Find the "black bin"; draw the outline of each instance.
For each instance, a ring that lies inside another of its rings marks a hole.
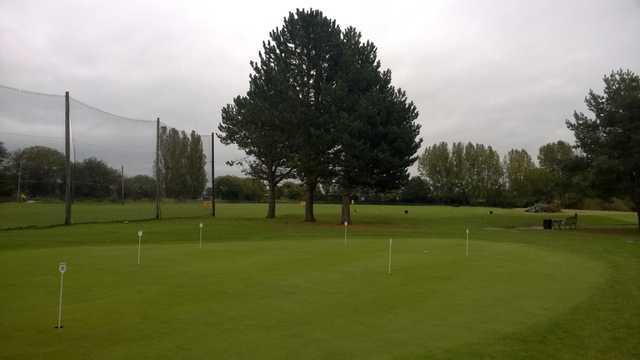
[[[553,219],[543,219],[543,229],[547,230],[551,230],[553,225],[552,220]]]

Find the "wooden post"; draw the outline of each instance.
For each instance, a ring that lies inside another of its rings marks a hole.
[[[125,185],[124,171],[124,167],[122,164],[121,167],[121,197],[122,205],[126,204],[125,203],[125,197],[124,199],[125,193],[124,187]]]
[[[69,93],[68,90],[65,94],[65,225],[71,225],[71,174],[70,151],[70,135],[69,104]]]
[[[160,142],[160,122],[158,116],[156,126],[156,156],[155,167],[156,189],[155,212],[155,218],[160,220],[160,177],[159,164]]]
[[[212,216],[215,217],[215,212],[216,214],[215,207],[215,180],[214,159],[214,146],[215,136],[213,131],[211,134],[211,198]]]

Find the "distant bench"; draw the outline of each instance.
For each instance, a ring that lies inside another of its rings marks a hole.
[[[568,217],[565,219],[560,219],[552,220],[552,227],[555,229],[574,229],[574,231],[577,227],[577,223],[578,215],[577,213],[572,216]]]

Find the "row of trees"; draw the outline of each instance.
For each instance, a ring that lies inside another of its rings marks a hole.
[[[160,172],[161,186],[164,191],[164,195],[171,198],[182,199],[193,199],[201,197],[206,186],[207,178],[205,168],[206,162],[201,136],[193,130],[188,136],[186,132],[171,128],[162,127],[160,133]]]
[[[30,147],[9,153],[0,141],[0,197],[15,199],[19,182],[21,194],[29,198],[64,198],[64,169],[65,159],[63,154],[57,150],[41,146]],[[115,201],[122,201],[122,175],[120,171],[95,158],[88,158],[72,164],[72,191],[74,199],[107,199]],[[215,178],[215,184],[217,197],[224,200],[235,201],[264,201],[266,194],[265,184],[258,179],[226,175]],[[136,200],[155,198],[156,182],[154,178],[146,175],[138,175],[123,178],[126,199]],[[280,199],[299,200],[303,199],[303,187],[299,184],[288,181],[279,186],[277,197]],[[166,174],[171,167],[167,166],[161,170],[161,174],[170,178],[174,176]],[[189,198],[200,198],[203,191],[197,191],[197,195]],[[210,196],[211,187],[204,191]]]
[[[435,200],[446,203],[458,203],[493,202],[499,195],[503,173],[498,153],[490,146],[479,144],[452,143],[451,149],[447,143],[442,142],[427,147],[419,159],[419,172],[428,181],[428,185],[431,191],[431,195]]]
[[[222,109],[222,122],[219,127],[219,137],[223,144],[235,144],[249,156],[243,163],[245,173],[266,182],[269,193],[268,218],[275,217],[275,202],[278,184],[287,178],[297,178],[303,184],[305,193],[305,221],[315,221],[313,205],[319,183],[338,187],[342,197],[342,211],[341,222],[351,222],[350,211],[351,198],[357,190],[370,189],[381,192],[399,188],[409,177],[407,168],[416,161],[415,153],[420,146],[417,109],[403,91],[391,85],[391,71],[382,69],[375,45],[369,41],[363,41],[360,33],[353,26],[342,30],[335,22],[316,10],[298,10],[284,19],[283,27],[274,29],[263,44],[258,61],[251,63],[252,70],[246,95],[237,97]]]
[[[64,191],[64,178],[65,160],[64,155],[57,150],[42,146],[33,146],[21,150],[17,150],[11,153],[5,151],[4,159],[0,167],[0,171],[2,178],[2,186],[0,189],[1,196],[15,196],[18,191],[18,184],[20,184],[20,193],[29,195],[35,197],[61,197]]]
[[[584,176],[584,167],[580,167],[581,161],[571,145],[562,140],[542,146],[538,151],[538,166],[525,149],[512,149],[502,158],[490,145],[454,143],[450,146],[446,143],[435,144],[426,148],[419,159],[419,170],[421,177],[425,180],[432,199],[440,203],[500,205],[505,206],[523,206],[538,202],[560,201],[564,206],[576,206],[582,196],[586,195],[587,189],[580,181]]]
[[[6,197],[15,196],[19,189],[20,194],[30,198],[60,198],[64,197],[65,165],[65,159],[62,153],[54,149],[42,146],[34,146],[18,150],[10,154],[6,150],[0,171],[0,196]],[[121,200],[122,184],[122,175],[120,171],[109,166],[105,162],[93,157],[72,164],[72,189],[73,197],[77,199],[102,199]],[[153,198],[155,194],[155,180],[151,177],[144,175],[124,178],[127,198],[134,199]]]
[[[15,196],[18,191],[28,197],[47,198],[60,198],[64,197],[65,169],[65,156],[57,150],[42,146],[32,146],[9,153],[0,141],[0,196],[4,197]],[[206,185],[207,177],[205,170],[206,161],[200,136],[193,131],[189,136],[184,132],[163,128],[161,133],[160,160],[160,170],[161,188],[164,196],[180,199],[194,199],[202,197]],[[92,157],[72,164],[72,192],[74,198],[121,200],[123,175],[120,171],[111,167],[102,160]],[[124,178],[125,196],[130,199],[147,199],[154,198],[156,193],[155,178],[144,175]]]
[[[436,144],[426,148],[419,160],[420,176],[411,178],[403,187],[395,191],[380,193],[363,190],[353,193],[357,198],[365,201],[467,204],[483,204],[508,206],[527,205],[537,201],[561,200],[564,206],[580,206],[579,201],[589,190],[575,180],[585,180],[584,166],[576,168],[575,164],[579,158],[568,143],[560,141],[542,146],[538,156],[539,167],[535,165],[526,150],[511,150],[501,162],[499,155],[488,145],[455,143],[450,147],[445,143]],[[15,196],[18,173],[20,173],[21,192],[31,197],[49,198],[62,198],[64,190],[64,155],[54,149],[37,146],[13,152],[11,158],[0,142],[0,155],[5,162],[0,175],[3,180],[0,192],[3,196]],[[89,158],[73,164],[72,189],[74,198],[121,200],[122,173],[95,158]],[[216,177],[215,185],[218,198],[231,201],[264,201],[267,197],[266,185],[258,179],[232,176]],[[133,200],[155,198],[155,179],[145,175],[124,178],[127,199]],[[304,200],[304,187],[301,183],[285,181],[277,187],[276,198],[297,201]],[[340,188],[334,182],[320,184],[315,194],[315,200],[335,202],[341,200]]]

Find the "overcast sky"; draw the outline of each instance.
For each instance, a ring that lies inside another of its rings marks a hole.
[[[226,1],[222,3],[211,1],[57,1],[1,0],[0,5],[0,84],[40,92],[62,94],[67,89],[75,99],[110,112],[132,118],[153,119],[157,116],[173,126],[210,133],[220,121],[220,108],[248,88],[249,60],[256,59],[262,41],[267,39],[269,31],[282,24],[282,18],[297,7],[317,7],[343,27],[354,26],[377,45],[383,66],[392,70],[394,84],[405,89],[420,111],[421,134],[426,144],[442,141],[470,141],[493,145],[502,153],[511,148],[525,148],[535,157],[539,145],[560,139],[572,140],[563,123],[575,109],[584,111],[583,99],[589,88],[601,91],[603,74],[620,67],[640,72],[640,0],[600,1],[361,1]],[[219,147],[217,161],[239,158],[241,154],[236,149]]]

